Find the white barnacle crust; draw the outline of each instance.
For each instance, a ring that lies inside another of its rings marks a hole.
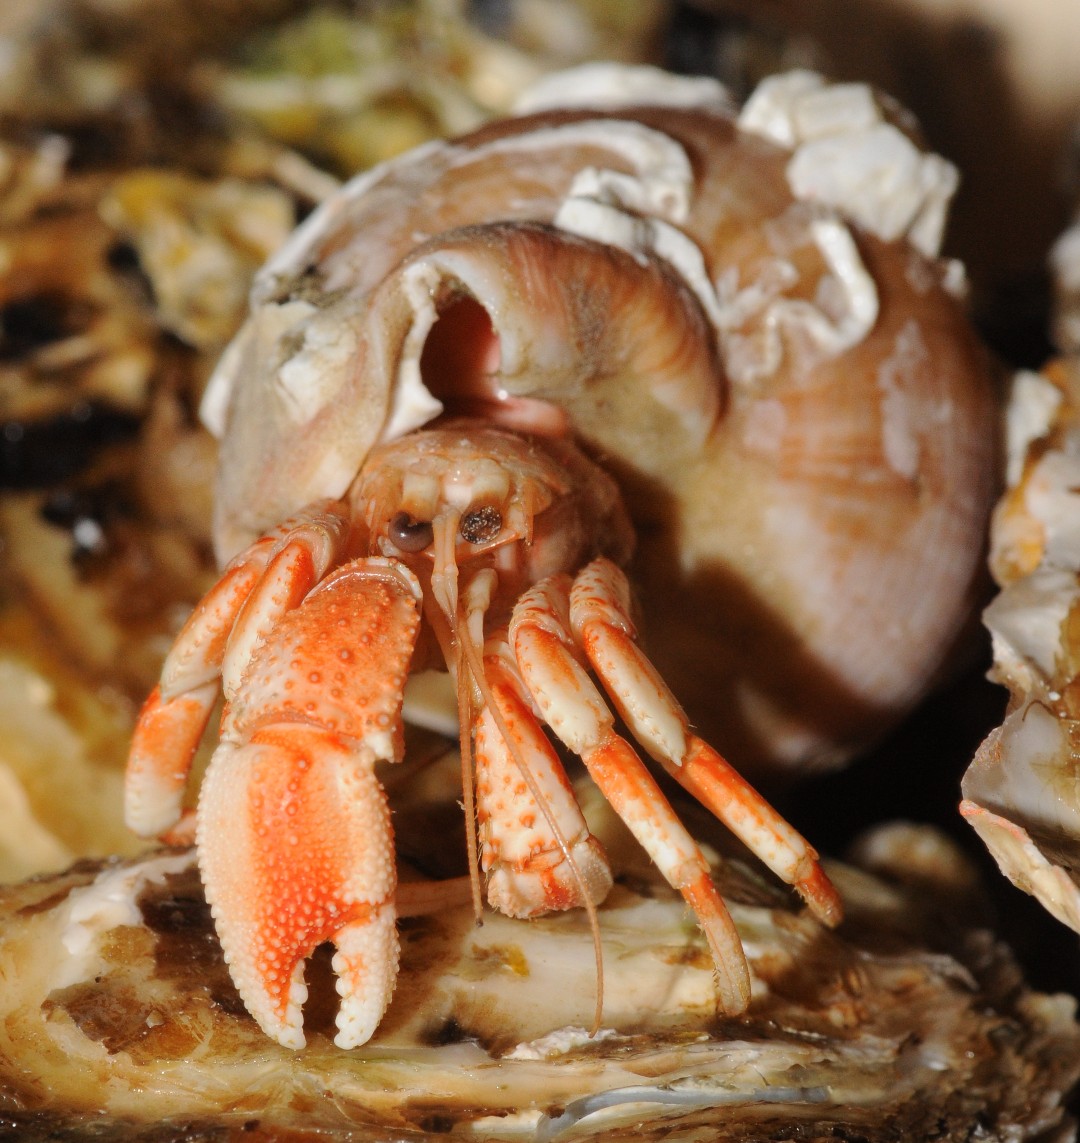
[[[802,334],[823,356],[836,357],[861,342],[875,326],[880,306],[877,288],[862,260],[848,226],[838,217],[820,217],[808,222],[807,234],[818,249],[830,275],[822,282],[834,285],[829,305],[786,296],[786,291],[796,284],[799,278],[789,261],[777,258],[754,279],[742,286],[733,270],[719,277],[714,301],[705,308],[722,335],[719,343],[728,373],[734,382],[749,386],[772,375],[783,361],[787,334]],[[742,329],[751,322],[755,325],[751,334],[742,334]]]
[[[739,128],[764,137],[789,150],[793,150],[801,140],[798,126],[798,105],[804,97],[822,89],[823,79],[816,73],[802,68],[787,73],[767,78],[761,82],[744,105],[738,117]]]
[[[1037,372],[1022,370],[1014,374],[1010,383],[1010,393],[1006,408],[1005,437],[1006,459],[1006,484],[1013,488],[1020,482],[1029,449],[1034,442],[1047,434],[1063,400],[1063,391]]]
[[[1075,524],[1080,510],[1080,445],[1074,432],[1052,434],[1057,418],[1067,411],[1064,392],[1045,377],[1024,371],[1012,380],[1006,423],[1007,480],[1011,493],[994,518],[991,565],[1002,580],[1002,591],[984,612],[984,621],[993,638],[996,672],[1015,692],[1030,696],[1064,689],[1059,673],[1068,655],[1065,625],[1080,599],[1080,531]]]
[[[596,130],[604,145],[635,167],[636,176],[596,167],[584,168],[574,179],[553,220],[561,230],[623,249],[639,259],[659,258],[672,267],[695,296],[718,335],[718,345],[733,380],[751,382],[775,372],[783,357],[784,331],[799,330],[826,356],[836,356],[862,341],[873,327],[879,311],[878,293],[845,223],[838,218],[816,218],[808,223],[808,232],[828,269],[837,296],[831,312],[822,304],[784,297],[782,291],[797,281],[796,274],[773,276],[778,292],[756,279],[722,299],[725,279],[712,281],[700,246],[679,226],[689,214],[694,177],[686,151],[672,138],[634,123],[615,121],[575,124],[573,130],[584,137]],[[762,317],[756,347],[749,355],[737,329],[751,316]],[[528,134],[515,142],[533,144],[568,128]]]
[[[821,308],[796,301],[781,299],[773,304],[771,322],[778,327],[790,323],[800,325],[829,356],[837,356],[858,343],[869,333],[877,317],[879,304],[876,286],[863,264],[850,231],[843,223],[835,219],[817,219],[810,224],[811,234],[840,290],[842,305],[839,315],[833,319]]]
[[[1073,799],[1061,797],[1053,786],[1039,777],[1049,769],[1060,772],[1062,762],[1071,756],[1069,737],[1074,724],[1056,717],[1053,712],[1039,702],[1029,702],[1006,721],[1001,730],[1001,749],[1009,754],[1010,766],[995,768],[986,778],[982,795],[992,805],[1006,805],[1033,828],[1060,831],[1074,840],[1080,840],[1080,805]]]
[[[950,201],[959,183],[956,168],[938,155],[921,151],[906,133],[890,119],[880,99],[864,84],[828,84],[823,77],[811,71],[798,70],[765,79],[750,97],[739,116],[740,128],[764,136],[793,152],[786,174],[795,197],[835,207],[861,226],[888,241],[905,237],[929,259],[938,256]]]
[[[893,351],[877,368],[877,383],[881,394],[882,428],[882,453],[892,471],[906,480],[913,481],[918,479],[926,444],[926,435],[953,415],[952,405],[946,396],[928,400],[924,396],[920,398],[916,379],[921,372],[931,368],[930,356],[918,322],[909,321],[896,334]]]
[[[484,161],[494,154],[509,154],[579,147],[593,147],[613,154],[630,166],[634,174],[628,175],[612,170],[584,167],[573,179],[568,197],[595,197],[644,214],[660,215],[674,222],[684,222],[689,212],[693,180],[693,170],[685,148],[672,136],[632,120],[614,119],[586,119],[573,123],[535,129],[525,134],[494,140],[462,154],[457,161],[458,166]]]
[[[237,379],[251,359],[261,360],[272,356],[282,339],[300,328],[316,311],[316,307],[307,300],[291,299],[276,303],[268,302],[256,308],[238,335],[226,348],[212,374],[204,392],[199,412],[204,425],[219,439],[225,435],[229,406]]]
[[[341,315],[331,311],[314,311],[306,315],[298,332],[298,347],[281,365],[273,381],[290,418],[298,425],[305,425],[334,399],[357,353],[355,332],[341,320]]]
[[[589,169],[587,178],[575,181],[555,216],[555,225],[564,231],[623,249],[643,262],[650,256],[662,258],[678,271],[686,285],[692,290],[711,320],[718,323],[721,313],[701,250],[686,234],[662,218],[637,212],[628,193],[625,197],[612,194],[618,177],[624,190],[633,185],[632,181],[612,172],[599,172]]]
[[[1008,678],[1019,681],[1023,677],[1029,689],[1035,684],[1029,673],[1031,665],[1047,680],[1053,677],[1062,649],[1062,627],[1080,597],[1080,591],[1074,571],[1050,566],[1043,566],[1004,590],[984,611],[984,621],[994,639],[995,661]]]
[[[1080,452],[1069,448],[1050,450],[1031,467],[1026,484],[1026,504],[1029,515],[1043,528],[1044,542],[1044,560],[1053,565],[1080,571],[1080,531],[1074,524],[1080,508]]]

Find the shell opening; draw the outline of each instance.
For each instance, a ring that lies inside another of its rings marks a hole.
[[[421,379],[428,390],[450,414],[468,414],[478,411],[477,407],[499,399],[498,375],[501,358],[500,342],[489,315],[482,305],[473,298],[466,296],[456,298],[440,312],[428,333],[420,358]]]
[[[569,430],[566,411],[547,401],[512,395],[504,386],[501,372],[503,353],[498,331],[487,309],[471,295],[459,294],[442,307],[427,334],[420,356],[420,378],[423,385],[449,416],[474,416],[509,429],[548,436],[563,436]]]

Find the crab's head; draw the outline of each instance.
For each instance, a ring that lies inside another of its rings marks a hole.
[[[418,431],[372,450],[350,494],[357,520],[363,523],[367,553],[400,559],[431,587],[438,604],[449,617],[456,613],[459,579],[485,567],[495,570],[497,580],[496,603],[511,605],[525,587],[550,573],[577,568],[594,555],[603,553],[621,561],[628,557],[633,535],[615,481],[567,441],[527,435],[460,418],[433,429]]]

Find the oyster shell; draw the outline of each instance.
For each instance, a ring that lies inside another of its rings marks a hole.
[[[1007,487],[992,517],[990,569],[1002,591],[983,614],[993,641],[994,662],[991,677],[1008,688],[1009,702],[1004,721],[986,737],[964,777],[962,810],[1009,879],[1038,900],[1058,920],[1080,933],[1080,785],[1076,776],[1080,744],[1080,341],[1080,222],[1074,222],[1054,244],[1049,259],[1054,292],[1053,334],[1061,355],[1038,372],[1020,371],[1013,377],[1007,408]]]
[[[1023,372],[1014,379],[1009,410],[1009,487],[995,513],[992,529],[991,569],[1003,590],[983,614],[993,639],[994,661],[992,677],[1009,688],[1010,699],[1005,721],[984,740],[963,780],[963,812],[1010,879],[1037,898],[1059,920],[1080,932],[1080,790],[1075,777],[1080,710],[1078,695],[1077,617],[1080,613],[1080,501],[1077,496],[1080,443],[1080,358],[1061,358],[1041,374]]]
[[[600,911],[604,951],[604,1025],[590,1038],[595,982],[589,929],[577,912],[528,924],[490,915],[478,929],[465,902],[404,922],[402,972],[393,1004],[375,1039],[359,1051],[341,1053],[332,1045],[334,1000],[328,961],[311,965],[308,1048],[292,1053],[264,1037],[233,991],[189,851],[159,851],[132,862],[90,863],[3,891],[0,903],[0,1125],[24,1141],[40,1138],[398,1140],[428,1136],[482,1140],[830,1137],[1016,1140],[1041,1137],[1067,1123],[1061,1097],[1080,1075],[1080,1034],[1071,997],[1039,995],[1024,988],[1007,951],[983,930],[964,930],[944,918],[941,900],[842,865],[829,870],[845,893],[850,919],[839,934],[829,933],[737,863],[716,858],[717,874],[753,964],[754,999],[748,1017],[718,1021],[710,957],[679,899],[659,880],[612,817],[594,803],[591,822],[616,858],[620,883]],[[922,828],[917,845],[944,852],[944,867],[956,866],[955,850]],[[418,828],[405,849],[425,841]]]

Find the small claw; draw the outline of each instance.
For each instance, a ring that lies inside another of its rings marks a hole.
[[[272,544],[273,535],[260,542],[271,545],[256,554],[264,566],[259,581],[237,612],[222,659],[221,673],[224,692],[230,699],[238,689],[243,673],[259,645],[276,627],[284,615],[294,610],[343,556],[349,528],[349,512],[338,501],[315,502],[279,527],[274,535],[282,537]]]
[[[197,749],[217,698],[218,689],[215,683],[209,683],[170,699],[163,699],[160,687],[156,687],[142,708],[134,731],[125,778],[125,822],[130,829],[141,837],[153,837],[167,835],[181,821],[183,796],[193,757]]]
[[[603,900],[612,887],[612,873],[602,846],[590,833],[562,764],[498,654],[485,656],[487,682],[496,710],[482,709],[476,721],[477,794],[483,869],[488,874],[487,895],[489,903],[509,917],[532,917]]]
[[[336,1020],[338,1032],[334,1042],[339,1048],[347,1049],[363,1045],[373,1036],[381,1020],[394,987],[398,958],[398,943],[395,906],[392,900],[370,910],[362,920],[342,927],[332,936],[337,949],[332,961],[332,967],[338,977],[337,988],[341,1001]]]
[[[160,682],[142,708],[134,732],[125,783],[125,818],[129,827],[140,836],[159,836],[171,842],[182,842],[190,836],[190,823],[181,823],[183,793],[194,758],[217,698],[224,665],[228,690],[234,688],[259,639],[285,609],[294,608],[341,552],[348,529],[347,511],[335,501],[313,503],[273,532],[263,536],[233,560],[191,613],[163,664]]]
[[[263,571],[262,552],[258,550],[253,554],[245,553],[226,568],[218,581],[197,604],[181,630],[163,664],[160,689],[167,699],[212,682],[216,685],[220,675],[221,663],[236,616],[258,582]]]

